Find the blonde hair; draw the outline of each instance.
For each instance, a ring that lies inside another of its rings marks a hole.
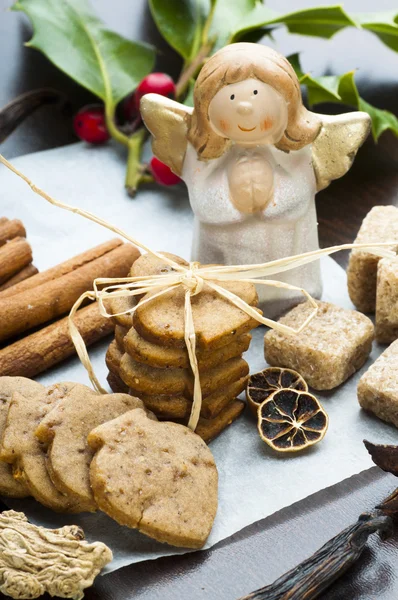
[[[194,110],[190,119],[187,138],[196,150],[199,158],[206,160],[219,157],[225,152],[231,141],[218,135],[210,125],[208,113],[210,103],[218,91],[227,85],[239,82],[249,78],[255,78],[271,86],[283,97],[287,104],[288,122],[281,138],[275,145],[278,149],[285,151],[298,150],[312,142],[318,135],[321,125],[319,116],[307,110],[303,105],[299,81],[292,67],[285,57],[268,47],[259,44],[247,43],[234,43],[223,48],[214,54],[205,64],[199,74],[194,89]]]

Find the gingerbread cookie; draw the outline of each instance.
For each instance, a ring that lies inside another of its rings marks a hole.
[[[190,416],[192,406],[192,402],[182,396],[154,395],[147,395],[139,394],[140,398],[144,403],[146,407],[162,419],[182,419]],[[225,387],[202,399],[201,415],[207,419],[213,419],[234,399],[245,389],[247,382],[247,377],[244,377]],[[135,393],[133,389],[130,393]]]
[[[97,507],[90,487],[89,476],[89,469],[93,453],[87,442],[87,437],[92,429],[134,408],[144,408],[143,404],[138,398],[125,394],[105,394],[99,395],[89,388],[82,385],[76,385],[44,418],[35,431],[35,435],[47,450],[47,469],[54,484],[60,492],[75,500],[82,511],[95,511]]]
[[[148,253],[140,255],[140,261],[138,265],[136,260],[130,271],[130,275],[134,277],[139,277],[164,274],[175,273],[176,269],[157,257]],[[184,259],[171,253],[158,251],[159,254],[170,259],[179,265],[186,267],[190,264]]]
[[[116,341],[117,340],[113,340],[109,346],[105,358],[106,364],[110,372],[119,375],[120,369],[120,365],[123,354],[118,345]]]
[[[193,317],[197,339],[197,350],[213,350],[228,344],[258,325],[257,321],[249,316],[218,293],[205,284],[201,293],[191,298]],[[180,286],[161,296],[137,308],[133,315],[133,325],[141,337],[160,345],[171,346],[185,348],[184,333],[184,316],[185,290]],[[131,270],[131,275],[149,275],[167,272],[173,269],[159,260],[148,255],[144,255],[136,260]],[[258,299],[254,284],[240,282],[218,282],[218,285],[235,294],[244,300],[250,305],[256,306]],[[145,299],[155,294],[159,290],[146,294]],[[175,260],[179,257],[163,253]],[[180,264],[188,264],[180,258]]]
[[[91,484],[96,502],[100,508],[119,523],[137,529],[152,538],[176,546],[191,548],[202,548],[211,530],[217,509],[218,476],[214,459],[209,449],[200,437],[184,426],[174,423],[161,423],[149,420],[143,409],[135,409],[93,430],[88,437],[89,444],[96,453],[90,467]]]
[[[126,310],[132,310],[136,304],[136,299],[131,296],[127,297],[119,297],[107,298],[104,300],[104,304],[109,314],[118,316],[112,316],[112,320],[115,324],[128,329],[132,326],[133,322],[133,318],[131,313],[121,314],[117,314],[123,312]]]
[[[211,419],[200,418],[195,432],[207,443],[211,441],[216,437],[237,419],[243,411],[245,407],[245,402],[236,399],[229,403],[215,418]]]
[[[193,392],[193,376],[191,371],[187,369],[159,369],[136,362],[126,353],[121,357],[120,368],[120,377],[130,388],[147,395],[157,394],[182,395],[188,398],[192,398]],[[201,374],[200,379],[203,397],[211,394],[223,387],[247,375],[249,371],[248,363],[241,358],[234,358]]]
[[[72,389],[79,384],[71,383],[64,383],[45,388],[39,389],[36,394],[26,395],[16,392],[13,395],[8,413],[6,425],[3,437],[0,458],[12,465],[14,477],[23,483],[28,489],[31,495],[42,504],[58,512],[80,512],[80,506],[75,504],[74,500],[60,493],[52,483],[46,468],[46,455],[35,435],[35,431],[40,422],[55,405]]]
[[[13,393],[17,391],[26,396],[34,396],[44,390],[44,386],[27,378],[21,377],[0,377],[0,439],[2,438],[6,426],[7,416]],[[29,491],[26,485],[21,481],[16,480],[13,476],[11,465],[0,460],[0,495],[3,495],[16,498],[21,498],[29,495]]]
[[[133,326],[122,338],[120,328],[116,328],[116,333],[115,337],[120,349],[124,349],[132,358],[138,362],[154,367],[161,368],[189,368],[190,364],[187,349],[185,348],[169,347],[160,346],[141,337]],[[197,352],[198,367],[201,372],[223,363],[232,358],[239,356],[248,349],[251,339],[250,334],[244,334],[225,346],[210,352],[202,351]]]
[[[126,327],[122,327],[121,325],[116,325],[115,328],[115,340],[117,344],[118,348],[124,352],[124,347],[125,349],[124,343],[124,339],[127,334],[128,334],[129,330],[130,329]]]
[[[120,378],[118,374],[117,373],[109,372],[107,378],[108,383],[111,389],[114,393],[129,393],[129,389]]]

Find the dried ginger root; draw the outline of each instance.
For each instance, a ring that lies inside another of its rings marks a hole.
[[[106,545],[100,542],[90,544],[85,541],[82,529],[74,525],[52,530],[30,524],[24,514],[10,510],[0,514],[0,592],[16,599],[34,599],[47,592],[52,596],[81,600],[84,595],[83,590],[92,585],[95,578],[104,566],[112,560],[112,553]]]

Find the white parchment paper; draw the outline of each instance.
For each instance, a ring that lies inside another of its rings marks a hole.
[[[397,430],[360,410],[356,397],[356,386],[360,376],[384,348],[375,345],[370,359],[363,369],[342,386],[330,393],[317,393],[330,417],[329,430],[323,442],[301,454],[287,457],[274,454],[259,438],[254,418],[247,413],[210,445],[219,469],[219,508],[212,532],[205,547],[209,548],[242,528],[316,492],[371,467],[372,462],[362,443],[364,438],[383,443],[397,443]],[[121,227],[156,250],[170,251],[189,259],[192,225],[192,215],[184,188],[168,190],[156,187],[140,191],[136,199],[129,199],[123,190],[124,160],[111,145],[93,149],[81,143],[19,158],[12,161],[37,184],[59,200],[85,208]],[[0,216],[19,217],[25,223],[34,254],[34,261],[41,271],[113,236],[110,232],[80,217],[53,207],[31,192],[26,184],[0,166]],[[111,546],[115,560],[106,568],[108,572],[132,563],[185,552],[153,541],[137,532],[118,525],[102,513],[73,516],[58,515],[42,507],[33,500],[6,501],[9,506],[25,512],[32,522],[53,527],[75,522],[83,527],[89,540],[100,540]],[[322,260],[322,271],[325,289],[324,299],[345,307],[352,308],[347,294],[345,273],[330,257]],[[77,359],[70,359],[37,379],[45,384],[69,380],[90,384],[85,371]],[[254,332],[254,338],[246,357],[253,372],[264,368],[263,339],[265,330],[261,327]],[[104,357],[108,341],[100,343],[90,351],[96,372],[105,385],[107,372]]]

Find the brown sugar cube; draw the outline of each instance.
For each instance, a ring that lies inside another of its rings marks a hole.
[[[265,335],[265,358],[269,365],[289,368],[298,371],[309,385],[317,390],[327,390],[335,388],[342,383],[364,364],[371,350],[374,333],[374,328],[370,319],[358,312],[341,308],[330,303],[317,302],[319,308],[318,313],[299,335],[278,333],[275,329],[270,331]],[[297,306],[287,313],[279,322],[297,329],[311,313],[313,307],[307,302]]]
[[[350,297],[357,309],[363,312],[374,312],[376,304],[376,296],[377,268],[380,258],[371,253],[366,250],[354,249],[351,253],[347,272],[348,282],[348,289]],[[385,242],[398,240],[398,208],[391,206],[374,206],[365,218],[358,233],[355,243]]]
[[[378,266],[377,285],[376,314],[376,339],[382,343],[390,343],[394,341],[398,338],[398,258],[393,259],[381,259]]]
[[[360,406],[366,410],[373,412],[376,416],[385,421],[392,423],[398,428],[398,372],[397,368],[398,360],[398,340],[390,345],[360,379],[358,386],[358,399]]]

